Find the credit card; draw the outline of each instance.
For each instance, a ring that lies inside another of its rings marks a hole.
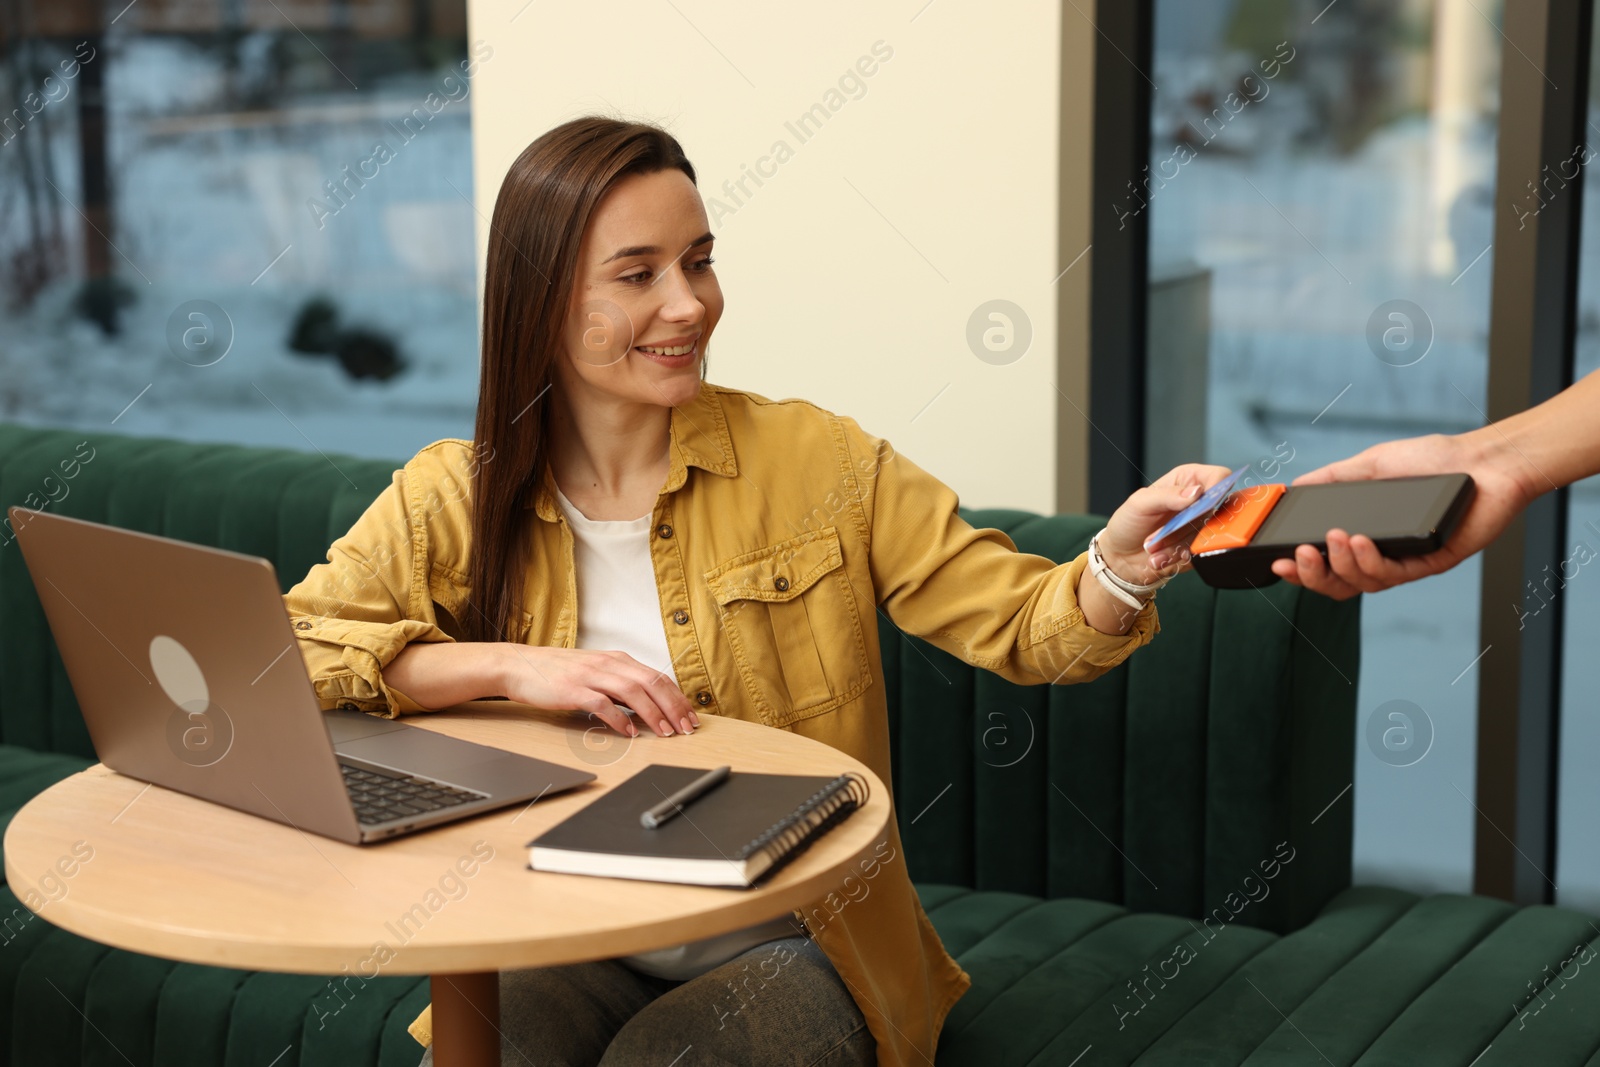
[[[1185,508],[1144,541],[1144,548],[1149,551],[1173,534],[1199,519],[1206,517],[1219,506],[1237,483],[1249,469],[1250,464],[1238,468],[1199,496],[1194,503]]]

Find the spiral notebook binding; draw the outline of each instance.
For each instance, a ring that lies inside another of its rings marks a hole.
[[[785,859],[801,850],[803,845],[833,827],[849,813],[867,802],[870,792],[866,778],[852,770],[840,775],[814,793],[770,828],[741,848],[736,854],[736,859],[745,860],[765,850],[774,857],[774,869]],[[823,818],[813,823],[808,820],[820,810]]]

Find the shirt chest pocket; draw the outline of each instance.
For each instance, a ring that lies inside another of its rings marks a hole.
[[[870,684],[871,676],[855,592],[846,574],[836,527],[828,527],[729,560],[705,575],[743,680],[765,723],[781,726],[830,711],[858,696]]]
[[[429,572],[429,592],[436,623],[446,634],[459,641],[464,639],[464,630],[461,622],[467,611],[468,577],[436,562]]]

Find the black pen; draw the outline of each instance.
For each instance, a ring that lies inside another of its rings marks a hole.
[[[726,780],[731,772],[731,765],[723,765],[708,772],[686,786],[678,790],[640,816],[641,825],[648,829],[656,829],[681,811],[683,807]]]

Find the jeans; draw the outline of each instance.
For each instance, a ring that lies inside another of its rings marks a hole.
[[[871,1067],[876,1061],[876,1044],[847,987],[814,941],[798,936],[764,943],[696,978],[680,982],[637,973],[615,960],[503,972],[500,977],[502,1061],[504,1067],[580,1067],[783,1065],[798,1067]],[[433,1049],[428,1048],[418,1067],[433,1067]]]

